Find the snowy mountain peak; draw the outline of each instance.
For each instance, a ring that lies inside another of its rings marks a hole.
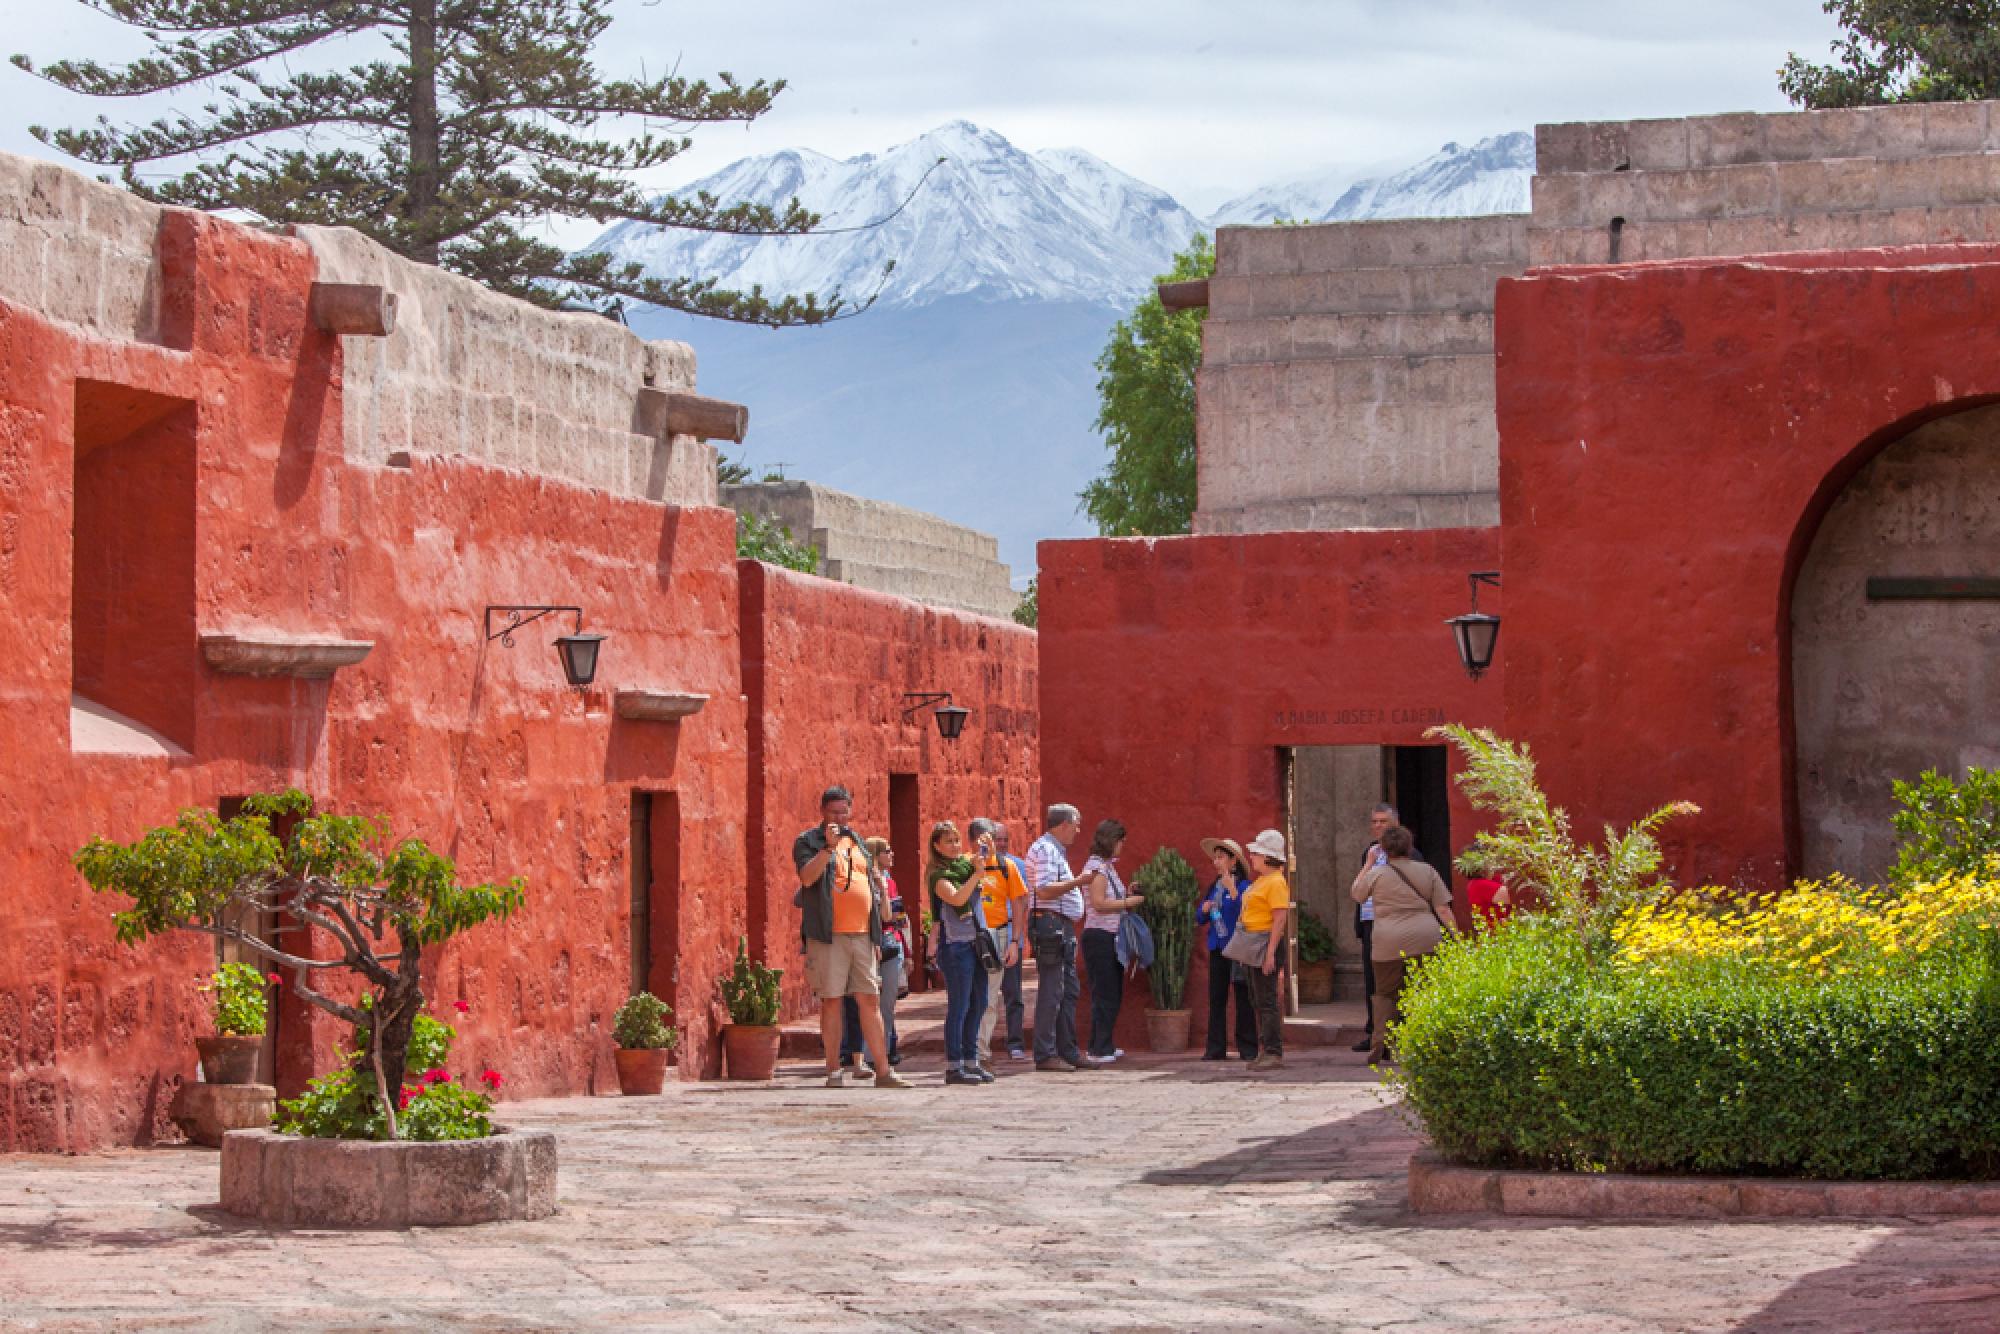
[[[1202,223],[1169,195],[1077,147],[1024,152],[994,130],[958,118],[881,152],[840,160],[806,149],[790,149],[739,161],[678,191],[781,205],[795,196],[840,231],[799,237],[737,238],[624,223],[612,228],[590,246],[664,277],[686,274],[713,276],[725,287],[865,298],[880,289],[882,308],[921,307],[950,298],[1078,302],[1123,310],[1152,283]],[[1297,177],[1235,199],[1217,212],[1208,225],[1525,212],[1534,159],[1532,134],[1516,133],[1486,138],[1466,149],[1453,142],[1406,170],[1357,182],[1349,172]]]

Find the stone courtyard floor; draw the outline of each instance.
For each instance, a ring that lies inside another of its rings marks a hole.
[[[546,1221],[404,1235],[262,1230],[218,1213],[216,1154],[195,1148],[128,1151],[78,1158],[0,1157],[0,1328],[369,1330],[373,1328],[881,1330],[1471,1329],[1549,1334],[1595,1331],[1989,1331],[2000,1329],[2000,1220],[1618,1225],[1415,1218],[1404,1208],[1403,1167],[1416,1142],[1355,1055],[1301,1052],[1278,1077],[1253,1079],[1236,1067],[1146,1057],[1100,1075],[1035,1075],[1004,1061],[1002,1082],[986,1089],[939,1086],[934,1057],[912,1058],[925,1087],[907,1092],[822,1089],[807,1065],[788,1065],[776,1086],[687,1085],[650,1099],[579,1098],[506,1104],[507,1121],[556,1129],[561,1140],[561,1211]]]

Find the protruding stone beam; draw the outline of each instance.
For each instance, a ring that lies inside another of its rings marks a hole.
[[[308,680],[329,679],[338,669],[361,662],[371,652],[374,642],[288,637],[273,635],[215,634],[200,635],[201,650],[208,664],[219,673],[258,676],[289,676]]]
[[[645,387],[640,389],[638,405],[639,433],[650,436],[687,435],[706,440],[718,439],[741,443],[747,430],[747,406],[688,392]]]
[[[619,717],[635,721],[675,722],[701,711],[710,698],[706,694],[686,693],[631,688],[616,690],[614,697],[614,708]]]
[[[393,333],[396,323],[398,300],[397,294],[378,285],[314,282],[310,288],[309,311],[315,326],[327,332],[340,335],[385,337]]]
[[[1167,310],[1206,308],[1209,303],[1209,284],[1206,278],[1175,282],[1163,282],[1158,285],[1159,300]]]

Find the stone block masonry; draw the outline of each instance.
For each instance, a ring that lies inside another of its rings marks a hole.
[[[1199,503],[1194,530],[1203,533],[1320,529],[1482,526],[1497,522],[1496,442],[1492,412],[1492,305],[1495,282],[1526,268],[1526,219],[1494,217],[1221,229],[1197,389]]]
[[[721,491],[723,504],[786,526],[796,541],[810,544],[821,556],[824,576],[860,588],[895,594],[936,607],[1002,618],[1010,617],[1019,600],[1008,567],[997,559],[997,540],[992,536],[907,507],[845,493],[812,482],[788,481],[726,486]]]

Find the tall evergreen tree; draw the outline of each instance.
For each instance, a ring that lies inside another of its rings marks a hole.
[[[736,293],[700,277],[652,278],[603,254],[573,255],[523,233],[522,224],[549,217],[627,220],[741,236],[796,235],[814,230],[820,219],[794,200],[780,208],[710,196],[648,198],[626,176],[667,162],[689,146],[683,131],[697,125],[754,120],[769,108],[784,80],[742,82],[734,77],[605,80],[590,53],[609,25],[608,0],[80,0],[92,8],[144,30],[152,53],[120,68],[81,58],[41,66],[18,54],[13,64],[68,90],[119,99],[211,84],[221,93],[195,114],[177,112],[144,125],[32,130],[38,139],[87,162],[120,167],[125,186],[154,202],[208,210],[240,209],[266,222],[350,225],[403,256],[449,269],[540,305],[611,308],[621,301],[643,302],[719,319],[775,326],[820,323],[843,310],[840,294],[768,297],[758,288]],[[371,36],[390,53],[340,69],[291,73],[285,59],[326,42]],[[139,167],[178,159],[192,164],[164,180],[143,179]],[[598,133],[636,120],[637,138]]]
[[[1834,64],[1816,65],[1793,53],[1779,72],[1781,89],[1794,104],[1810,110],[1901,102],[1933,102],[2000,98],[2000,0],[1824,0],[1823,10],[1837,19],[1845,34],[1833,44]]]
[[[1083,489],[1080,506],[1105,536],[1180,534],[1190,530],[1196,504],[1195,375],[1201,360],[1202,309],[1167,311],[1155,291],[1148,293],[1129,318],[1116,325],[1097,363],[1100,410],[1096,425],[1112,455],[1103,472]],[[1208,235],[1197,233],[1159,282],[1175,282],[1212,277],[1216,257]]]

